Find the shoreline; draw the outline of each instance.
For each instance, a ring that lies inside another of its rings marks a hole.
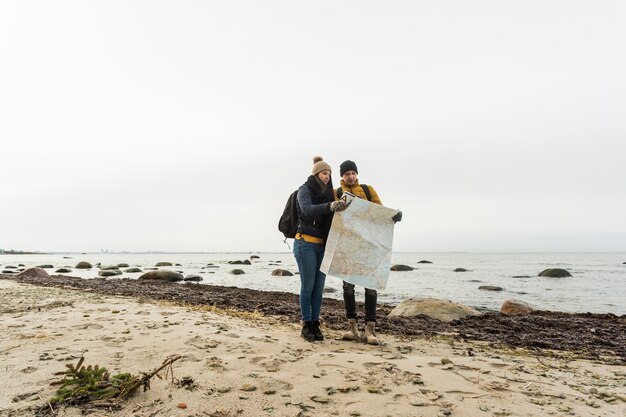
[[[609,364],[626,364],[626,315],[618,316],[612,314],[568,313],[537,311],[527,315],[506,316],[494,311],[446,323],[424,316],[412,317],[386,317],[394,306],[378,304],[377,332],[385,336],[432,338],[444,334],[458,341],[479,341],[507,347],[528,349],[537,352],[558,351],[575,353],[577,357]],[[0,274],[0,279],[46,287],[71,288],[105,295],[137,297],[143,300],[167,301],[182,305],[197,305],[265,315],[288,324],[300,323],[298,295],[284,292],[268,292],[236,287],[228,287],[203,284],[142,281],[127,279],[85,279],[61,275],[54,275],[44,278],[19,277],[14,275]],[[343,301],[325,297],[322,309],[322,317],[324,328],[339,331],[345,330],[345,319]],[[358,301],[359,315],[363,313],[363,304]],[[360,327],[364,326],[360,319]]]
[[[342,331],[326,328],[324,342],[309,343],[299,337],[299,324],[259,313],[197,305],[182,306],[174,301],[149,299],[144,297],[104,295],[92,290],[82,290],[65,286],[39,286],[0,279],[0,354],[5,372],[0,384],[0,416],[30,416],[52,397],[57,388],[49,384],[59,378],[53,374],[84,356],[86,365],[104,365],[111,373],[126,372],[137,374],[157,368],[172,353],[183,357],[173,365],[173,377],[154,378],[148,391],[139,393],[120,404],[122,408],[93,408],[87,405],[57,409],[60,417],[76,417],[88,413],[93,416],[229,416],[301,416],[334,415],[342,417],[387,415],[436,417],[441,416],[480,417],[566,415],[622,417],[626,411],[625,366],[600,364],[573,358],[565,352],[559,355],[537,355],[533,351],[499,347],[490,343],[467,341],[441,337],[416,337],[382,334],[385,345],[375,346],[340,340]]]

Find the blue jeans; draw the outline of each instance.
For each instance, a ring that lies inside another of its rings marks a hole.
[[[322,296],[326,275],[320,271],[320,267],[323,257],[325,248],[323,244],[310,243],[303,240],[294,240],[293,252],[299,269],[301,282],[300,297],[301,317],[303,321],[319,320],[322,301]]]

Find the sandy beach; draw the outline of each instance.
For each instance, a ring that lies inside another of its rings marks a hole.
[[[63,371],[66,363],[75,363],[84,355],[86,364],[105,366],[113,373],[128,371],[137,374],[155,369],[170,355],[183,355],[173,366],[174,378],[153,378],[150,391],[137,393],[118,410],[92,409],[90,415],[137,416],[305,416],[309,415],[368,416],[506,416],[576,415],[581,416],[626,416],[626,367],[573,359],[567,353],[535,355],[523,349],[498,348],[483,342],[463,342],[444,336],[416,338],[381,334],[385,345],[376,346],[340,341],[340,330],[326,329],[327,341],[310,344],[300,338],[298,325],[260,314],[196,306],[192,307],[134,297],[109,296],[83,290],[43,287],[0,280],[0,354],[4,376],[1,383],[0,416],[32,415],[54,395],[55,372]],[[58,416],[81,416],[81,408],[60,408]]]

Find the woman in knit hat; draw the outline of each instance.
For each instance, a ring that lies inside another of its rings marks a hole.
[[[312,174],[299,189],[297,195],[298,231],[295,237],[293,250],[300,274],[301,285],[300,296],[301,317],[303,324],[301,335],[308,341],[323,340],[319,320],[322,301],[322,295],[326,275],[319,270],[325,250],[325,241],[329,232],[334,212],[345,210],[347,205],[342,201],[335,201],[334,192],[331,177],[331,168],[321,157],[315,156]]]

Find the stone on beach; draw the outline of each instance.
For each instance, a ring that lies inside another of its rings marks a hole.
[[[131,273],[139,273],[143,271],[139,268],[133,267],[134,268],[129,268],[125,270],[124,271],[124,272]]]
[[[231,274],[238,275],[245,274],[245,271],[244,271],[240,269],[235,269],[230,271]]]
[[[172,266],[172,263],[170,262],[157,262],[155,266],[158,267],[168,266]]]
[[[412,267],[407,265],[392,265],[390,269],[392,271],[413,271],[415,268]]]
[[[72,270],[67,268],[60,268],[55,271],[57,273],[68,273],[72,272]]]
[[[92,267],[92,265],[88,262],[84,261],[80,261],[75,267],[75,269],[91,269]]]
[[[283,269],[276,269],[272,271],[271,275],[274,276],[293,276],[294,274],[287,270]]]
[[[559,268],[551,268],[545,270],[538,274],[540,275],[538,276],[555,278],[568,277],[572,277],[572,276],[567,270]]]
[[[467,272],[470,271],[464,268],[457,268],[452,272]]]
[[[40,265],[38,266],[39,268],[48,269],[54,268],[54,266],[50,264],[43,264],[45,265]]]
[[[442,321],[447,322],[468,316],[481,315],[478,311],[469,307],[447,300],[443,300],[431,298],[419,298],[406,300],[397,305],[389,314],[389,316],[406,317],[412,317],[420,315],[424,315]]]
[[[502,304],[500,310],[501,314],[510,315],[527,314],[535,310],[527,303],[519,300],[513,299],[505,299]]]
[[[17,275],[19,277],[24,277],[41,278],[45,278],[49,277],[49,274],[44,269],[38,268],[29,268],[22,272]]]
[[[257,255],[251,255],[250,258],[253,259],[258,259],[261,257]]]
[[[117,267],[120,268],[125,268],[129,267],[129,264],[125,263],[124,263],[117,264]]]
[[[153,271],[145,273],[138,278],[140,280],[158,280],[162,281],[175,282],[182,281],[184,278],[182,274],[173,271],[165,270],[156,270],[158,271]]]
[[[420,260],[420,261],[416,263],[421,264],[430,264],[434,263],[432,261],[424,260]]]

